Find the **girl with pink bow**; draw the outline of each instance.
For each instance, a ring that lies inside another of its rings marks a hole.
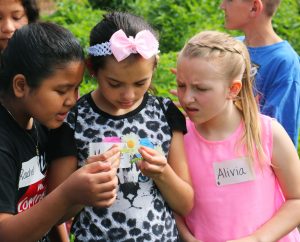
[[[121,149],[122,155],[117,174],[119,180],[117,196],[114,204],[106,208],[84,207],[74,220],[71,231],[76,241],[178,241],[178,233],[172,210],[181,215],[187,214],[193,207],[193,191],[183,146],[183,136],[186,131],[185,118],[170,99],[154,96],[150,90],[152,78],[158,60],[159,46],[156,33],[149,24],[141,18],[128,13],[112,12],[104,16],[103,20],[92,29],[90,36],[90,46],[88,50],[88,68],[99,84],[97,89],[81,97],[77,104],[69,114],[61,136],[58,140],[74,140],[74,142],[61,142],[61,147],[57,149],[57,153],[67,157],[59,159],[60,167],[65,164],[66,169],[55,171],[56,183],[66,175],[66,170],[70,173],[75,170],[69,167],[83,166],[87,157],[101,153],[116,143]],[[66,150],[73,151],[67,154]]]

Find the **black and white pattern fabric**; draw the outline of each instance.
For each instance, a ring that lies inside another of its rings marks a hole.
[[[110,208],[101,208],[85,207],[75,219],[71,231],[75,237],[75,241],[171,241],[178,241],[178,232],[172,212],[159,191],[152,179],[142,174],[138,169],[135,161],[140,158],[137,149],[141,144],[161,151],[167,157],[173,130],[186,132],[185,118],[170,99],[156,97],[146,93],[143,101],[137,109],[121,116],[112,116],[98,109],[92,99],[91,94],[87,94],[80,99],[77,105],[69,114],[67,120],[69,126],[73,131],[77,148],[77,153],[80,166],[84,165],[86,158],[90,155],[100,153],[109,148],[108,143],[120,143],[122,152],[120,166],[118,170],[119,188],[116,201]]]

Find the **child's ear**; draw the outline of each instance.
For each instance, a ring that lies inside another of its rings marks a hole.
[[[229,88],[228,98],[231,99],[235,99],[239,93],[242,87],[242,82],[239,80],[236,80],[232,81],[232,82]]]
[[[251,12],[250,13],[251,17],[255,17],[260,14],[263,10],[263,5],[262,0],[254,0],[252,6],[251,10],[250,10]]]
[[[13,91],[16,97],[20,98],[24,96],[26,91],[27,86],[28,87],[27,83],[26,78],[25,76],[21,74],[17,74],[13,79],[13,86],[12,84]]]
[[[160,57],[157,53],[157,55],[155,55],[154,66],[154,71],[157,67],[158,63],[160,59]]]
[[[92,77],[95,77],[96,74],[94,70],[93,71],[93,66],[90,58],[88,58],[85,60],[85,64],[88,70],[88,71]]]

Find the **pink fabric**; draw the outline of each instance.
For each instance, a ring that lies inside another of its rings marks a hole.
[[[123,31],[124,30],[118,30],[112,35],[110,40],[111,46],[111,50],[113,54],[117,60],[119,62],[123,60],[128,57],[131,53],[139,53],[143,58],[148,59],[157,54],[158,52],[158,42],[154,36],[149,30],[145,30],[141,31],[133,38],[132,36],[128,37],[126,35]]]
[[[273,143],[271,129],[271,118],[261,115],[264,149],[268,158],[265,165],[262,170],[256,163],[255,167],[256,179],[252,181],[218,187],[215,180],[213,166],[213,162],[220,162],[241,157],[236,155],[235,142],[241,137],[243,129],[242,123],[233,134],[225,140],[219,141],[210,141],[206,140],[197,132],[193,123],[189,120],[187,121],[188,133],[184,136],[185,148],[188,156],[189,166],[195,192],[195,205],[192,211],[185,218],[187,224],[190,230],[197,238],[204,242],[223,242],[232,239],[237,239],[252,233],[269,219],[281,205],[285,201],[275,176],[270,166]],[[282,242],[292,242],[300,241],[299,231],[295,229],[290,234],[278,241]]]
[[[117,143],[121,143],[121,139],[118,137],[103,137],[103,142],[110,142]]]

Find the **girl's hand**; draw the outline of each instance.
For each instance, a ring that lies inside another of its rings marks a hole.
[[[142,156],[142,160],[137,162],[138,167],[144,175],[149,177],[155,180],[156,179],[160,177],[164,172],[168,166],[168,163],[166,157],[157,151],[148,147],[143,146],[139,148],[139,152]]]
[[[86,163],[89,164],[94,162],[99,161],[111,164],[111,166],[117,169],[119,167],[120,161],[120,147],[119,149],[118,145],[114,144],[111,148],[103,153],[98,155],[94,155],[87,158]]]
[[[82,167],[69,176],[67,180],[58,187],[58,189],[63,189],[62,192],[65,198],[67,203],[72,206],[75,205],[80,205],[100,207],[108,207],[112,205],[116,198],[118,184],[118,180],[116,175],[117,169],[113,167],[110,163],[101,162],[97,161],[98,162],[93,162]]]

